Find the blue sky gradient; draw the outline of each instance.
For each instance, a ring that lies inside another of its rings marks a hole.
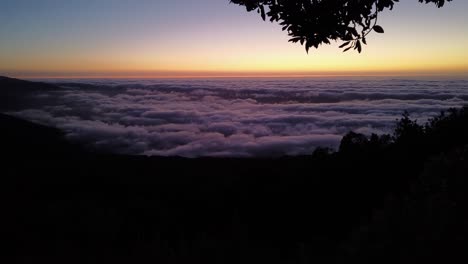
[[[379,24],[387,30],[384,35],[372,34],[363,55],[341,53],[336,44],[331,47],[323,47],[308,57],[301,46],[286,42],[288,38],[277,24],[262,21],[256,13],[247,13],[243,8],[223,0],[178,0],[164,1],[144,0],[134,1],[112,0],[90,0],[70,1],[48,0],[35,1],[19,0],[0,0],[0,33],[2,37],[0,49],[0,74],[31,75],[115,74],[174,72],[282,72],[340,72],[367,71],[372,68],[382,71],[428,70],[434,72],[440,63],[440,70],[465,72],[467,68],[468,24],[466,14],[468,10],[468,1],[456,0],[439,9],[432,5],[419,4],[417,0],[406,0],[396,6],[394,11],[388,11],[381,15]],[[384,62],[390,65],[384,68]]]

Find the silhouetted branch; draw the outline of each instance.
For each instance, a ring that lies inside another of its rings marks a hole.
[[[289,41],[295,43],[299,42],[304,45],[307,53],[311,47],[317,48],[323,44],[329,44],[333,41],[341,41],[345,42],[339,47],[347,51],[353,48],[359,52],[362,52],[362,44],[367,45],[366,36],[371,32],[384,33],[383,27],[377,25],[378,13],[386,9],[392,10],[394,5],[398,0],[362,0],[358,1],[338,0],[231,0],[231,2],[237,4],[245,6],[248,12],[257,11],[265,21],[268,17],[271,22],[278,22],[291,38]],[[438,7],[442,7],[446,1],[453,1],[451,0],[418,0],[422,3],[435,3]]]

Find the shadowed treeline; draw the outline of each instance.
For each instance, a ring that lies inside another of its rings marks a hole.
[[[467,223],[466,209],[468,121],[468,108],[450,110],[431,120],[424,126],[419,125],[406,114],[397,122],[394,134],[368,137],[351,132],[344,137],[337,152],[319,148],[311,156],[289,157],[274,159],[223,159],[205,158],[195,159],[110,155],[86,152],[63,140],[60,131],[1,115],[2,177],[3,214],[2,235],[8,243],[7,252],[19,263],[100,263],[104,262],[123,263],[347,263],[351,261],[387,263],[411,263],[432,260],[447,261],[465,254]]]

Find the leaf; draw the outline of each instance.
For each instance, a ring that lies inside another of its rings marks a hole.
[[[348,28],[349,32],[354,36],[359,36],[359,34],[356,29],[357,28],[349,27]]]
[[[306,41],[306,51],[308,55],[310,48],[314,45],[312,39],[311,41],[310,39]]]
[[[260,5],[261,16],[264,21],[266,20],[266,17],[265,10],[263,5]]]
[[[362,50],[361,42],[358,40],[356,44],[357,49],[360,54]]]
[[[302,39],[301,37],[295,37],[290,39],[287,41],[290,42],[296,43]]]
[[[362,41],[365,45],[367,45],[367,41],[365,37],[364,38],[363,36]]]
[[[374,31],[378,33],[384,33],[384,29],[380,26],[379,25],[375,25],[373,28]]]
[[[348,41],[339,46],[339,48],[343,48],[351,43],[349,42],[351,41]]]
[[[346,52],[352,48],[352,46],[351,46],[347,48],[342,52]]]

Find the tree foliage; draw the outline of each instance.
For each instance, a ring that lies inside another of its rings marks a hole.
[[[248,12],[257,11],[261,16],[263,20],[269,19],[272,22],[278,22],[291,38],[289,41],[294,43],[298,42],[305,46],[307,53],[311,47],[317,48],[322,44],[329,44],[333,41],[343,41],[340,47],[346,51],[354,49],[361,53],[363,44],[367,45],[366,36],[371,32],[384,33],[384,29],[377,24],[378,20],[378,14],[385,9],[393,9],[394,4],[400,0],[231,0],[231,2],[237,4],[245,6]],[[453,1],[451,0],[418,0],[422,3],[434,3],[438,7],[442,7],[446,1]]]

